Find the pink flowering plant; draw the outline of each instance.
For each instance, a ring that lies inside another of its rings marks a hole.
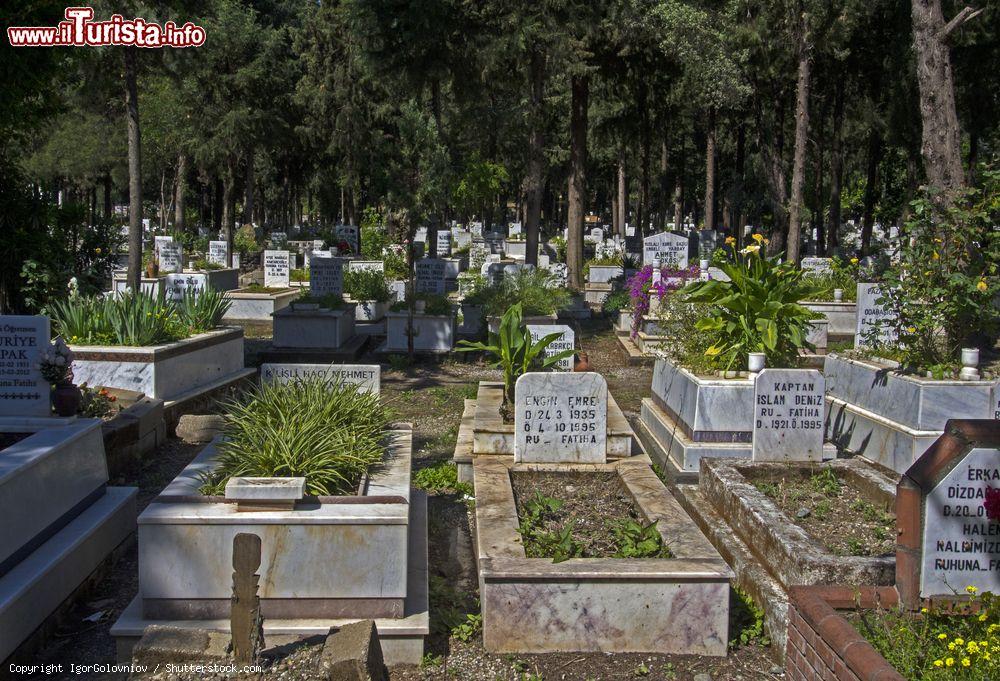
[[[696,280],[701,272],[697,264],[686,268],[661,267],[659,281],[653,283],[653,269],[652,265],[646,265],[630,278],[627,284],[632,312],[632,326],[631,337],[636,338],[642,318],[649,313],[650,303],[653,298],[661,300],[667,295],[682,288],[691,281]]]

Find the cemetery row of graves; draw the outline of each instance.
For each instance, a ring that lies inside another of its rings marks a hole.
[[[46,645],[46,623],[82,592],[128,542],[137,542],[137,590],[126,607],[104,624],[121,661],[160,660],[168,651],[194,659],[280,666],[275,646],[324,646],[317,675],[333,674],[348,640],[364,639],[362,664],[373,679],[448,665],[428,647],[442,602],[435,598],[434,494],[445,489],[468,514],[470,552],[479,607],[449,633],[494,655],[649,654],[662,678],[683,659],[717,671],[743,646],[765,646],[758,678],[835,679],[1000,678],[1000,374],[996,348],[1000,322],[997,234],[988,226],[945,243],[919,224],[877,258],[805,258],[800,266],[767,254],[767,238],[749,227],[741,244],[710,229],[614,234],[605,226],[588,232],[585,288],[569,289],[563,240],[549,238],[530,259],[518,223],[491,233],[475,222],[364,255],[362,230],[340,225],[332,242],[309,234],[254,234],[264,247],[240,254],[217,240],[203,253],[186,253],[172,235],[150,235],[140,291],[116,271],[102,296],[84,297],[72,289],[43,315],[0,318],[0,654],[15,661]],[[385,396],[387,375],[403,375],[416,364],[432,374],[437,362],[462,362],[492,371],[462,401],[450,462],[433,462],[448,480],[428,486],[412,423],[399,420]],[[141,505],[135,487],[108,485],[126,463],[151,459],[192,414],[213,424],[192,460]],[[608,378],[626,366],[641,371],[640,400],[623,409]],[[591,363],[584,342],[596,335],[610,339],[614,359]],[[738,613],[756,613],[756,632],[735,625]],[[250,335],[259,347],[247,364]],[[223,416],[204,416],[211,403]]]

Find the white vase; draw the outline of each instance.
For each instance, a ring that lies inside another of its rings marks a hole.
[[[749,353],[748,360],[748,371],[752,373],[758,373],[765,368],[765,353],[761,353]]]

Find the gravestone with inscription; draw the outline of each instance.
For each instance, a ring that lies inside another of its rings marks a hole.
[[[209,263],[220,265],[224,267],[228,267],[228,243],[225,241],[209,241],[208,260]]]
[[[181,243],[171,241],[169,242],[163,242],[160,244],[158,265],[161,273],[181,272],[183,268],[183,255]]]
[[[446,283],[447,265],[442,259],[422,258],[415,263],[415,294],[427,294],[444,295],[446,291]]]
[[[263,258],[264,282],[265,287],[285,288],[289,286],[290,277],[289,258],[289,252],[285,250],[265,250]]]
[[[643,239],[643,265],[651,265],[657,259],[662,266],[672,266],[678,268],[687,268],[689,260],[688,255],[689,241],[687,237],[669,232],[664,232],[652,235]]]
[[[42,316],[0,315],[0,416],[46,417],[50,415],[50,385],[41,375],[37,364],[40,352],[49,346],[50,324],[48,317]]]
[[[384,273],[385,269],[384,261],[380,260],[352,260],[348,262],[348,269],[350,272],[371,271],[382,273]]]
[[[159,262],[158,258],[162,244],[167,243],[173,243],[173,237],[166,235],[159,235],[153,237],[154,245],[154,254],[157,258],[157,262]],[[126,234],[127,237],[127,231]]]
[[[344,240],[348,245],[352,254],[358,254],[360,251],[360,231],[359,227],[352,225],[338,225],[334,227],[334,232],[338,240]]]
[[[288,241],[288,237],[286,232],[271,232],[268,241],[272,249],[277,250],[283,250],[286,248]]]
[[[608,393],[605,378],[596,372],[573,373],[526,373],[517,380],[515,392],[515,461],[529,463],[605,463],[607,450],[607,413]]]
[[[863,283],[857,283],[857,322],[854,343],[855,348],[862,347],[874,337],[880,343],[891,344],[896,340],[895,332],[890,326],[896,319],[895,313],[879,304],[881,290],[879,284]]]
[[[451,255],[452,248],[451,239],[451,230],[439,230],[437,233],[437,257],[447,257]]]
[[[801,259],[801,268],[807,275],[817,275],[828,274],[832,272],[832,258],[820,257],[806,257]]]
[[[337,257],[318,257],[311,260],[310,277],[310,295],[321,296],[331,294],[339,296],[343,294],[343,275],[344,259]]]
[[[818,370],[786,369],[765,369],[756,377],[754,389],[754,418],[752,436],[752,460],[757,461],[822,461],[824,433],[824,406],[825,384],[823,375]]]
[[[380,365],[328,364],[274,363],[263,363],[260,369],[261,380],[265,382],[275,381],[281,383],[287,383],[315,378],[322,378],[328,381],[357,386],[359,391],[366,391],[376,393],[380,393]]]
[[[542,354],[546,359],[566,350],[575,350],[575,334],[572,328],[566,325],[541,325],[529,324],[525,326],[530,334],[533,343],[537,343],[541,338],[553,333],[561,333],[562,335],[546,347]],[[572,371],[574,366],[574,359],[572,355],[558,361],[552,368],[564,371]]]
[[[198,295],[204,291],[207,287],[208,275],[203,273],[170,273],[165,279],[165,285],[164,292],[167,299],[178,301],[183,300],[186,294]]]

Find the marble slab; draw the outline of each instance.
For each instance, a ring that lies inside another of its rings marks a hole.
[[[310,294],[319,297],[330,294],[341,296],[343,292],[343,275],[344,259],[336,257],[328,257],[324,258],[315,258],[311,261],[310,274]]]
[[[50,398],[50,386],[36,366],[41,352],[50,346],[50,322],[46,316],[2,315],[0,319],[0,416],[14,416],[45,417],[51,415]]]
[[[754,424],[752,440],[752,457],[754,461],[822,461],[823,455],[825,390],[823,376],[819,371],[803,369],[765,369],[756,377],[754,393]]]
[[[269,288],[273,287],[278,288],[287,287],[290,281],[289,256],[289,251],[285,250],[265,250],[263,256],[264,286]]]
[[[818,301],[805,301],[800,303],[810,310],[822,314],[829,323],[828,334],[836,336],[852,336],[856,333],[857,315],[857,308],[856,303],[850,302]]]
[[[671,266],[678,268],[687,268],[689,260],[689,239],[685,236],[669,232],[663,232],[643,238],[643,265],[652,265],[654,261],[658,261],[662,267]]]
[[[615,265],[614,266],[594,265],[589,266],[588,279],[589,283],[599,283],[606,284],[619,277],[623,276],[624,272],[623,267]]]
[[[230,264],[228,258],[229,250],[228,241],[221,241],[209,241],[209,248],[207,256],[208,262],[226,267]]]
[[[348,304],[338,310],[294,310],[288,307],[273,313],[273,338],[272,343],[275,348],[336,349],[345,345],[355,334],[355,318],[354,305]]]
[[[547,335],[554,333],[561,333],[562,335],[548,345],[542,353],[543,358],[548,358],[567,350],[575,350],[575,334],[572,328],[566,325],[545,325],[527,324],[526,327],[531,335],[532,342],[536,343]],[[572,371],[574,367],[574,358],[572,354],[552,365],[552,369],[557,369],[563,371]]]
[[[423,258],[416,261],[414,268],[415,274],[414,289],[417,294],[425,294],[442,295],[446,294],[445,280],[447,276],[447,265],[443,260],[435,258]]]
[[[453,315],[441,316],[414,314],[412,325],[414,336],[413,340],[414,350],[426,352],[448,352],[453,348],[455,339],[455,319]],[[390,312],[386,314],[387,323],[385,351],[392,352],[407,352],[407,338],[408,316],[407,312]]]
[[[606,380],[597,372],[584,372],[563,374],[530,372],[521,376],[517,381],[515,389],[515,462],[605,463],[607,454],[607,414],[608,394]]]
[[[963,595],[967,586],[974,586],[981,592],[1000,593],[1000,524],[987,519],[982,505],[986,489],[1000,487],[1000,449],[981,447],[971,449],[923,498],[924,514],[920,597]]]
[[[297,363],[263,363],[260,368],[261,380],[265,382],[274,381],[285,383],[300,379],[319,377],[330,380],[358,386],[362,390],[376,393],[380,393],[380,374],[381,366],[376,364],[363,365],[355,364],[319,364]]]
[[[182,244],[171,241],[161,243],[158,253],[158,265],[160,273],[166,273],[181,272],[183,268],[183,255]]]
[[[854,347],[858,348],[864,346],[868,336],[875,334],[875,338],[881,343],[890,344],[895,341],[895,332],[886,326],[895,319],[895,313],[882,307],[878,301],[881,296],[880,285],[867,283],[857,283],[857,304],[856,302],[857,322],[855,333]]]
[[[227,321],[235,320],[242,321],[270,321],[273,313],[286,308],[300,295],[298,289],[289,289],[272,293],[251,293],[241,289],[226,292],[226,298],[231,304],[223,319]]]
[[[749,441],[754,419],[753,398],[754,383],[746,378],[728,379],[697,376],[669,360],[657,358],[654,366],[651,390],[656,402],[667,409],[686,430],[689,437],[695,440],[720,442]]]

